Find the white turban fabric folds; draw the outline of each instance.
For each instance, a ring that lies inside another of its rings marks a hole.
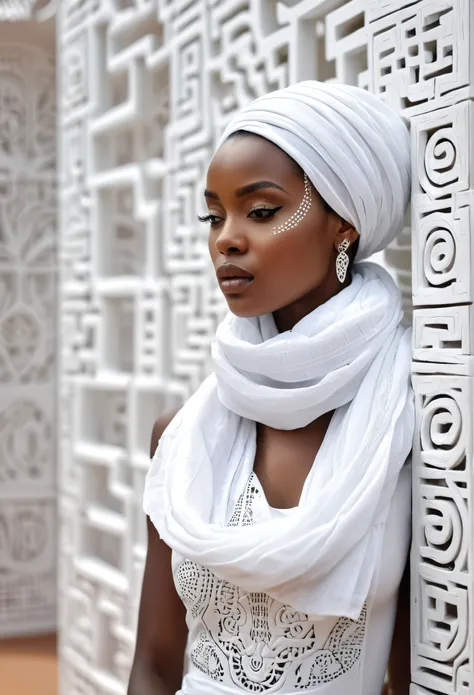
[[[334,211],[354,226],[360,236],[357,260],[363,260],[386,247],[403,229],[405,212],[410,195],[410,153],[409,132],[401,118],[374,95],[359,88],[345,85],[328,85],[314,81],[307,81],[263,96],[242,110],[230,123],[223,134],[219,146],[235,131],[244,130],[261,136],[272,142],[290,156],[306,173],[321,196]]]

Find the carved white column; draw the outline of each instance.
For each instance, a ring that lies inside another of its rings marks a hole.
[[[473,692],[473,533],[473,385],[472,304],[473,300],[472,247],[474,189],[473,173],[473,77],[474,7],[468,0],[424,0],[414,3],[393,0],[375,1],[369,13],[371,61],[373,66],[373,88],[411,119],[413,156],[412,247],[413,251],[414,355],[413,369],[417,409],[417,424],[413,456],[414,476],[414,525],[412,564],[412,695],[435,693],[466,695]]]
[[[56,407],[56,238],[55,83],[54,42],[46,49],[33,46],[40,43],[20,24],[12,25],[0,23],[0,636],[27,633],[54,628],[56,623],[56,472],[55,439]]]

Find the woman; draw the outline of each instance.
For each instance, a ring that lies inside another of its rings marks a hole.
[[[156,444],[165,423],[157,422],[152,445],[153,461],[147,479],[144,504],[149,520],[149,541],[134,662],[129,688],[129,695],[237,695],[243,693],[305,693],[323,695],[379,695],[382,691],[394,624],[398,591],[407,557],[410,533],[410,470],[404,465],[410,452],[413,430],[413,397],[410,385],[410,331],[402,327],[401,295],[386,271],[373,264],[359,263],[387,245],[402,228],[409,192],[409,137],[403,121],[373,96],[356,88],[307,82],[259,98],[230,123],[208,168],[206,196],[210,255],[231,313],[219,327],[212,349],[215,370],[176,416]],[[409,692],[393,680],[396,695]]]

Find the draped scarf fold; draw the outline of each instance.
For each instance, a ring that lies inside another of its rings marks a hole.
[[[366,600],[377,564],[384,525],[398,476],[411,448],[414,422],[413,396],[410,383],[411,344],[410,330],[402,327],[401,294],[388,273],[376,264],[363,263],[354,265],[352,284],[301,320],[292,330],[279,334],[272,317],[240,318],[229,315],[219,327],[212,349],[215,371],[188,401],[163,434],[150,468],[145,486],[144,507],[164,541],[181,556],[205,566],[221,578],[250,592],[260,591],[311,616],[346,616],[356,620]],[[253,468],[256,446],[256,421],[282,430],[303,427],[325,413],[334,411],[331,423],[304,486],[299,505],[287,515],[248,527],[230,527],[226,525]]]

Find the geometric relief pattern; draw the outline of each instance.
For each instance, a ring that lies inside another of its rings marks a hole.
[[[472,466],[473,444],[472,411],[473,405],[472,380],[464,377],[427,375],[415,377],[418,422],[414,451],[417,463],[414,476],[414,497],[416,504],[414,535],[414,555],[416,559],[413,576],[414,605],[413,661],[412,666],[415,681],[435,692],[466,695],[472,691],[472,555],[470,527],[472,520]]]
[[[472,43],[468,28],[469,17],[472,7],[469,0],[421,0],[417,2],[409,2],[405,0],[374,0],[368,12],[371,21],[370,30],[371,38],[369,46],[374,67],[372,74],[371,90],[380,95],[398,110],[402,110],[407,117],[439,108],[441,102],[445,105],[456,103],[473,95],[469,72],[470,51]],[[385,9],[386,16],[379,20]]]
[[[471,227],[473,199],[473,175],[469,144],[473,132],[474,114],[472,101],[465,101],[452,106],[413,118],[413,143],[417,177],[414,183],[414,230],[419,241],[416,247],[413,266],[415,283],[414,298],[415,305],[446,305],[472,302],[473,298],[471,272],[472,256]]]
[[[199,223],[206,168],[220,133],[235,112],[257,96],[305,78],[369,86],[365,1],[275,0],[130,0],[114,3],[104,0],[62,0],[58,7],[60,110],[59,227],[61,368],[59,438],[61,538],[60,542],[61,690],[66,695],[124,693],[132,657],[146,543],[146,528],[142,505],[143,484],[149,463],[148,449],[153,422],[162,413],[178,406],[197,388],[210,369],[210,344],[225,306],[209,266],[206,231]]]
[[[416,361],[416,373],[426,371],[431,374],[434,367],[433,363],[442,364],[443,373],[455,374],[474,375],[474,365],[472,339],[473,335],[473,305],[457,305],[441,307],[431,307],[415,309],[413,317],[413,356]]]
[[[412,571],[413,610],[412,629],[412,695],[438,693],[465,695],[473,691],[473,571],[472,560],[473,430],[472,426],[474,377],[472,244],[474,189],[472,135],[474,131],[472,55],[472,4],[464,0],[423,0],[417,3],[400,3],[395,12],[374,20],[371,46],[379,66],[374,73],[373,88],[387,100],[400,106],[411,119],[413,162],[412,235],[413,263],[413,366],[417,416],[417,427],[413,453],[414,495]]]
[[[56,108],[54,55],[22,44],[9,43],[3,40],[0,49],[0,384],[2,396],[0,404],[0,634],[13,634],[53,628],[56,622],[56,574],[55,465],[56,339],[57,279],[55,117]]]
[[[466,291],[462,285],[470,280],[462,265],[469,264],[469,254],[458,253],[457,264],[452,257],[452,238],[467,235],[468,211],[459,209],[468,206],[468,199],[455,194],[450,209],[445,205],[446,199],[436,205],[437,198],[446,196],[448,180],[456,191],[462,190],[459,178],[465,174],[460,161],[468,163],[467,128],[455,109],[447,109],[438,123],[437,118],[439,108],[459,104],[473,96],[472,76],[469,69],[472,64],[472,37],[469,30],[473,9],[470,0],[373,0],[367,4],[368,32],[368,48],[371,81],[369,88],[412,122],[414,148],[421,147],[423,154],[415,156],[414,192],[416,202],[411,211],[415,237],[426,236],[428,244],[413,244],[413,278],[407,272],[411,266],[409,246],[403,243],[404,235],[386,252],[389,267],[393,259],[402,272],[398,272],[398,281],[405,298],[411,302],[412,288],[415,304],[436,304],[436,300],[429,300],[431,286],[438,287],[447,280],[452,294],[457,296]],[[417,197],[426,193],[424,201]],[[457,284],[453,279],[458,271]]]

